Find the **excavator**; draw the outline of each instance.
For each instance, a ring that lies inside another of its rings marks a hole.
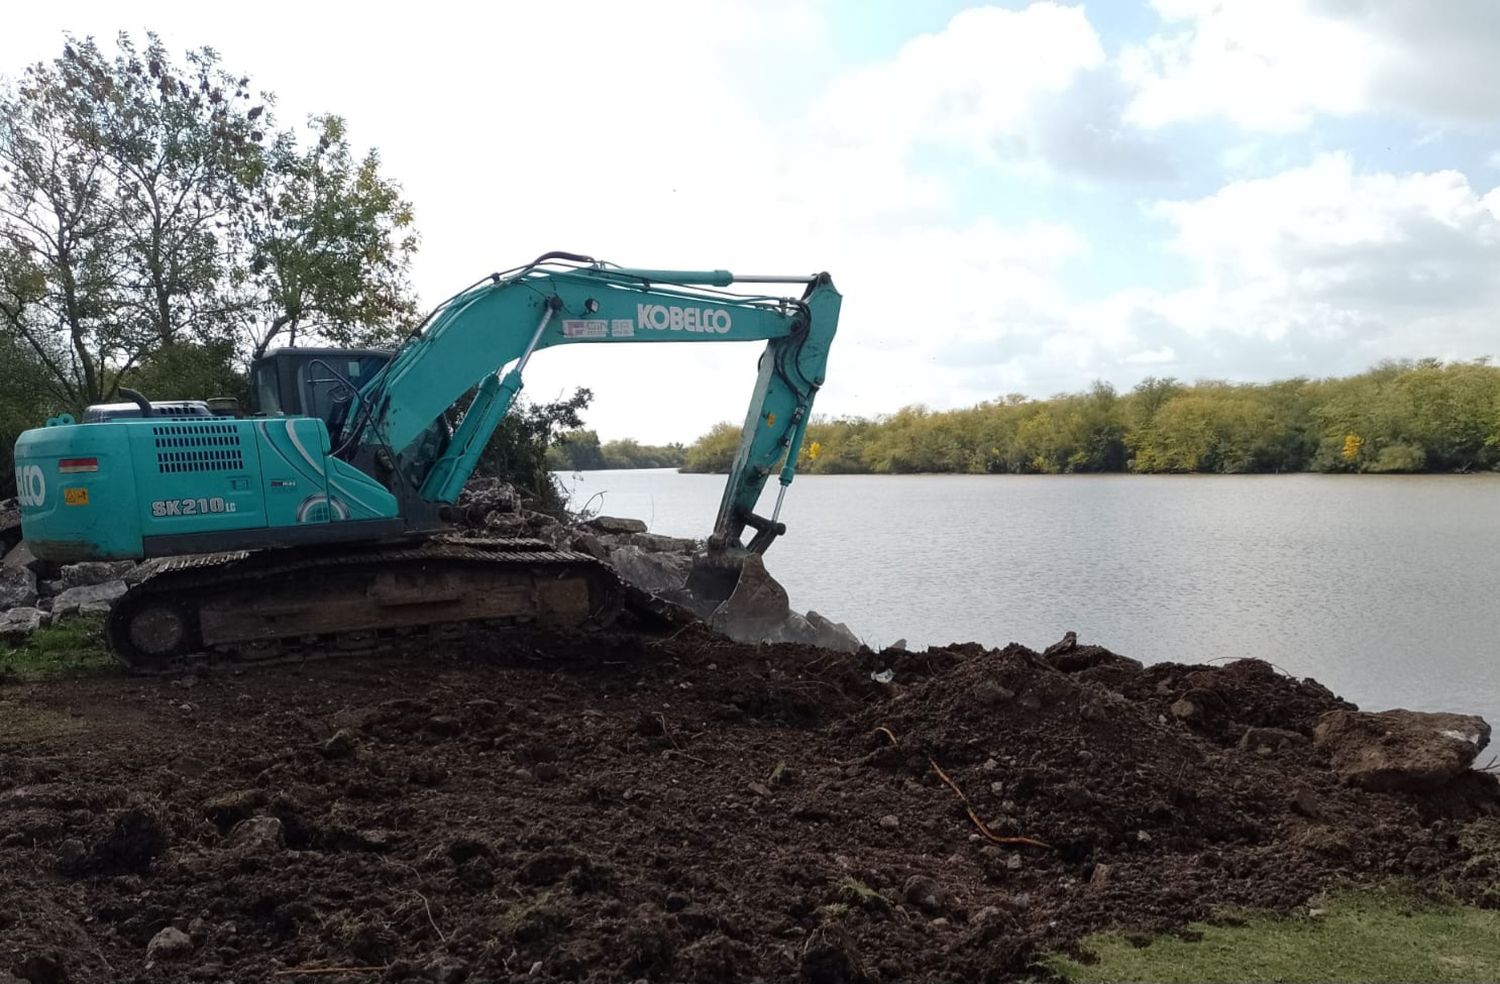
[[[712,532],[695,561],[693,588],[721,602],[734,591],[735,573],[749,554],[762,554],[787,528],[779,520],[837,326],[841,299],[829,276],[737,276],[725,270],[691,271],[626,268],[577,254],[552,251],[520,267],[490,275],[445,300],[395,349],[282,348],[251,363],[249,413],[228,413],[210,401],[153,402],[139,392],[121,390],[128,403],[89,408],[81,423],[64,413],[20,435],[14,450],[22,532],[36,558],[50,562],[144,560],[105,621],[109,645],[127,668],[165,673],[197,659],[272,660],[369,647],[385,640],[461,633],[475,625],[531,624],[572,629],[608,625],[623,607],[624,587],[613,571],[590,555],[526,538],[475,538],[456,535],[459,496],[497,426],[514,405],[528,362],[542,348],[581,344],[764,341],[756,381]],[[773,471],[781,487],[769,518],[754,511]],[[773,285],[801,285],[800,297],[762,293]]]

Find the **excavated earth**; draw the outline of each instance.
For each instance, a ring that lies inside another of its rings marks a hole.
[[[175,679],[110,679],[0,688],[0,971],[32,982],[177,981],[1006,981],[1037,974],[1036,957],[1104,927],[1157,934],[1232,905],[1294,909],[1325,887],[1402,877],[1495,904],[1493,858],[1473,854],[1472,831],[1497,822],[1495,780],[1472,772],[1437,795],[1376,794],[1343,785],[1307,737],[1323,711],[1349,706],[1321,687],[1252,661],[1144,666],[1090,646],[1050,660],[1020,646],[845,654],[795,646],[741,647],[691,626],[671,636],[628,633],[567,637],[503,634],[399,656],[336,659]],[[1202,711],[1185,720],[1171,709],[1189,692]]]

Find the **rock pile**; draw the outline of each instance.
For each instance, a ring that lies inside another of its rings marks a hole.
[[[136,566],[133,562],[89,562],[58,566],[38,561],[23,540],[11,546],[0,559],[0,641],[16,641],[58,618],[70,615],[103,616],[126,589],[125,579]]]
[[[792,610],[787,593],[766,570],[759,556],[748,557],[738,575],[738,588],[723,603],[705,598],[689,586],[696,562],[706,560],[703,541],[652,534],[639,519],[601,516],[564,522],[544,514],[526,511],[512,487],[492,479],[476,479],[462,492],[458,510],[465,530],[479,536],[531,536],[559,548],[581,551],[609,564],[626,583],[657,601],[665,602],[694,614],[724,636],[741,643],[796,643],[845,652],[857,652],[863,643],[847,626],[810,610],[803,614]]]

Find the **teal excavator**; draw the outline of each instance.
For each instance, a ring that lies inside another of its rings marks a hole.
[[[715,524],[695,571],[695,589],[720,602],[733,590],[735,571],[749,553],[763,553],[786,528],[779,520],[835,332],[842,300],[828,276],[736,276],[728,272],[624,268],[575,254],[554,252],[516,269],[491,275],[443,302],[396,350],[280,349],[252,363],[248,414],[222,413],[209,401],[152,402],[139,392],[121,391],[131,403],[89,408],[81,423],[64,414],[20,435],[14,452],[23,537],[43,561],[146,560],[106,621],[111,648],[128,666],[145,671],[171,669],[196,656],[257,660],[376,645],[384,639],[457,632],[475,623],[581,627],[606,624],[619,612],[625,592],[614,572],[590,556],[531,539],[458,537],[452,529],[460,494],[494,430],[513,405],[529,360],[540,348],[579,344],[764,341],[758,374]],[[735,285],[802,284],[800,297],[724,290]],[[771,517],[755,513],[761,491],[777,469],[781,488]],[[454,406],[472,391],[472,399],[454,424]]]

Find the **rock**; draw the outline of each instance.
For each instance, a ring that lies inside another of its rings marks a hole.
[[[816,638],[814,644],[822,648],[851,653],[858,651],[863,646],[858,637],[844,623],[836,623],[813,610],[809,610],[804,617],[816,633]]]
[[[1373,791],[1422,792],[1436,790],[1468,770],[1478,753],[1489,743],[1490,727],[1480,716],[1421,712],[1398,709],[1375,713],[1337,710],[1324,714],[1316,727],[1313,744],[1328,752],[1333,770],[1349,783]]]
[[[57,865],[60,870],[66,873],[76,871],[82,868],[88,853],[82,841],[76,838],[68,838],[59,845],[57,852]]]
[[[585,525],[599,532],[607,534],[645,534],[648,528],[646,523],[637,519],[612,517],[608,516],[597,516],[587,521]]]
[[[54,618],[65,615],[76,614],[88,616],[98,616],[107,615],[114,601],[126,592],[127,588],[125,581],[116,579],[97,584],[67,588],[59,593],[53,600],[52,614]]]
[[[679,554],[648,552],[637,546],[629,545],[614,549],[610,554],[609,563],[624,580],[646,592],[659,595],[682,588],[688,577],[692,564],[691,557]]]
[[[680,538],[642,532],[628,536],[628,544],[653,553],[679,553],[692,554],[699,546],[699,542],[691,539]]]
[[[242,821],[231,832],[225,845],[235,852],[250,855],[269,855],[280,851],[285,845],[285,833],[282,821],[274,817],[264,816],[256,816]]]
[[[790,611],[780,626],[759,641],[811,645],[817,645],[817,632],[808,620],[798,613]]]
[[[35,607],[17,607],[0,612],[0,640],[16,642],[22,640],[31,633],[40,628],[44,621],[45,613]]]
[[[1072,652],[1077,646],[1077,635],[1076,631],[1068,630],[1060,641],[1046,647],[1042,655],[1044,659],[1050,660],[1057,656]]]
[[[599,560],[608,560],[609,553],[601,538],[590,533],[577,533],[571,541],[571,548],[589,555]]]
[[[456,717],[445,715],[436,715],[428,719],[426,726],[427,730],[437,735],[451,736],[459,734],[463,729],[462,722]]]
[[[956,899],[952,891],[943,886],[934,879],[923,875],[914,875],[903,885],[903,897],[908,904],[914,906],[928,916],[936,916],[952,911],[956,903]]]
[[[1184,723],[1199,730],[1211,730],[1221,722],[1225,709],[1224,699],[1217,692],[1201,689],[1193,689],[1188,691],[1171,705],[1169,709],[1171,714]]]
[[[45,566],[34,554],[28,544],[23,540],[6,552],[0,562],[0,566],[26,568],[35,574]]]
[[[869,974],[857,949],[847,931],[837,924],[827,924],[815,929],[804,944],[799,967],[800,979],[805,984],[853,984],[869,980]]]
[[[906,651],[908,647],[908,642],[904,637],[898,639],[887,647],[887,650]]]
[[[888,814],[881,817],[878,822],[880,827],[884,829],[891,830],[899,828],[900,824],[899,818],[892,814]]]
[[[747,789],[754,795],[765,798],[771,796],[771,791],[764,783],[753,781],[747,784]]]
[[[357,752],[357,738],[350,729],[341,729],[319,746],[319,752],[323,757],[331,759],[342,759],[351,757]]]
[[[1288,806],[1291,811],[1311,819],[1320,819],[1323,811],[1319,799],[1311,790],[1305,787],[1298,787],[1289,798]]]
[[[1111,878],[1113,871],[1113,866],[1106,863],[1096,863],[1090,878],[1090,886],[1095,889],[1102,889],[1107,886]]]
[[[0,611],[21,607],[32,607],[38,599],[37,580],[35,574],[26,567],[12,566],[0,566]]]
[[[461,984],[469,978],[470,968],[467,962],[459,958],[448,956],[439,956],[429,963],[426,969],[426,977],[437,984]]]
[[[1270,727],[1249,727],[1242,736],[1239,745],[1242,750],[1257,751],[1264,749],[1275,750],[1307,744],[1309,740],[1306,736],[1292,730]]]
[[[147,961],[180,959],[191,953],[194,947],[192,940],[187,934],[170,926],[163,929],[152,938],[147,947],[146,956]]]
[[[102,584],[110,581],[122,579],[136,566],[133,561],[126,560],[114,562],[91,561],[62,566],[60,576],[64,589]]]

